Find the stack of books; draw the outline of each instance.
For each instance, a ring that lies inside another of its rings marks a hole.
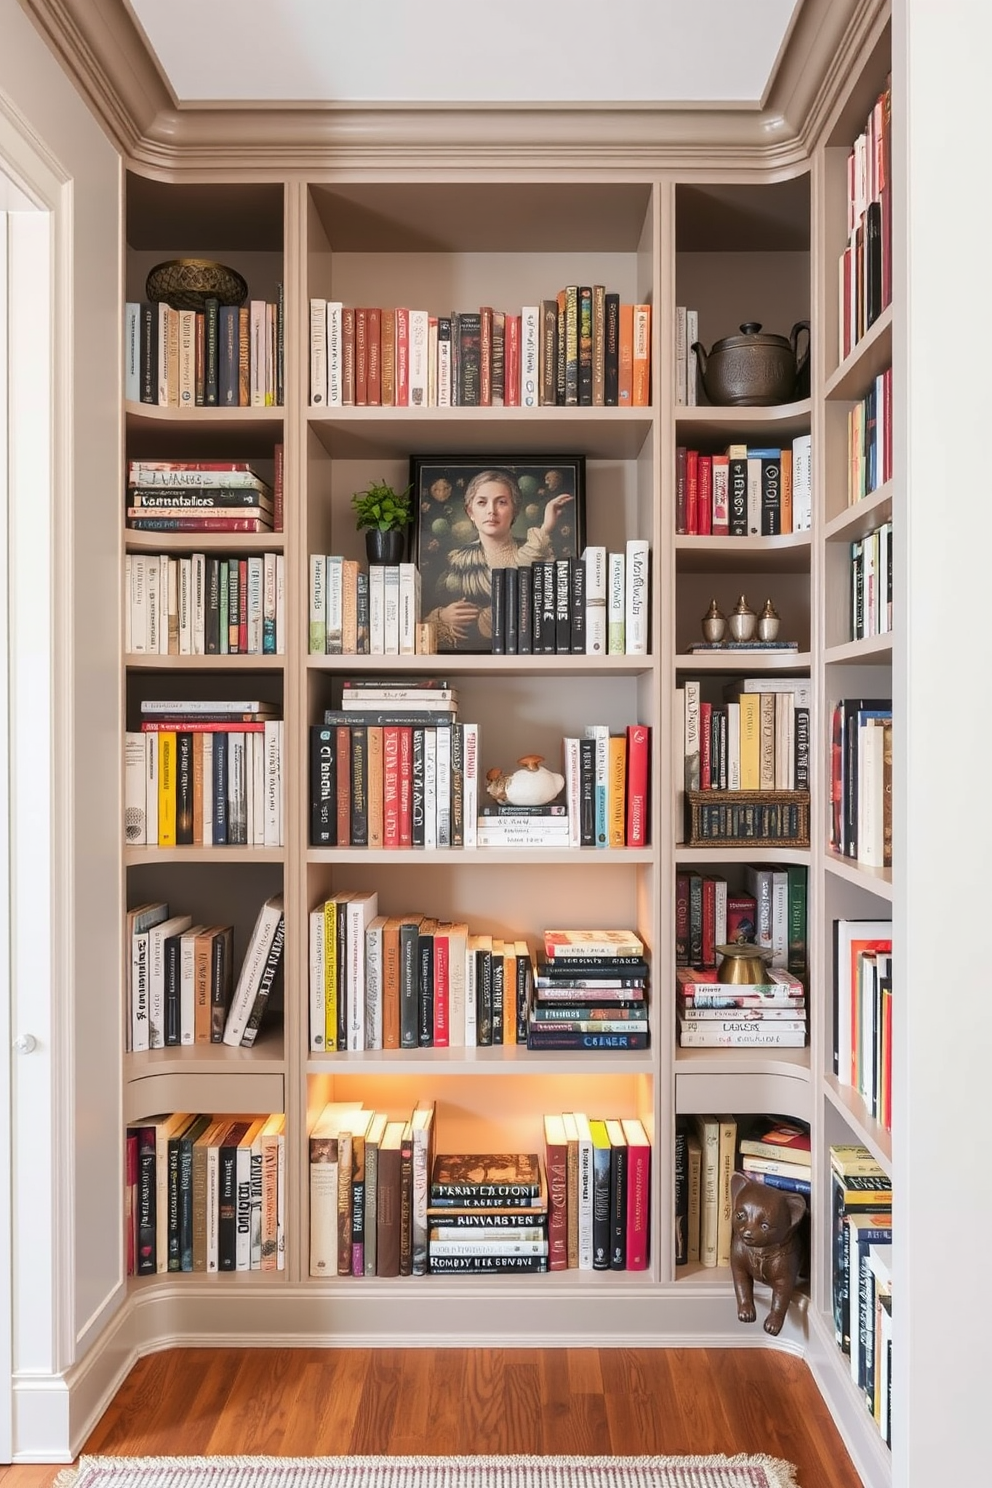
[[[251,464],[243,461],[149,461],[130,460],[127,468],[126,525],[131,530],[195,532],[252,533],[277,530],[282,521],[276,522],[276,493]]]
[[[741,1138],[739,1144],[741,1170],[751,1178],[770,1186],[801,1194],[809,1201],[812,1185],[811,1151],[809,1130],[804,1123],[781,1120],[775,1117],[758,1118]]]
[[[430,1273],[486,1274],[548,1271],[548,1201],[544,1177],[537,1153],[438,1154],[433,1164],[428,1205],[428,1269]]]
[[[676,971],[678,1034],[680,1047],[772,1046],[804,1048],[807,1029],[805,987],[798,977],[784,968],[768,968],[765,982],[758,984],[720,983],[715,968],[678,967]]]
[[[516,805],[487,798],[480,804],[477,828],[477,844],[481,847],[514,847],[523,846],[565,848],[570,846],[570,824],[567,805],[562,792],[553,801],[539,805]]]
[[[648,969],[642,940],[632,931],[545,930],[543,938],[543,954],[534,960],[533,991],[527,1022],[527,1044],[529,1049],[616,1050],[642,1050],[650,1045],[647,999]]]

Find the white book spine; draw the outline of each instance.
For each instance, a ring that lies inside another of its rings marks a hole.
[[[180,1045],[192,1045],[194,1041],[195,1017],[195,933],[185,933],[182,938],[180,947]]]
[[[625,654],[626,580],[625,553],[611,552],[608,557],[607,625],[608,635],[608,655]]]
[[[167,608],[166,625],[166,654],[178,654],[179,644],[178,616],[179,612],[179,560],[170,557],[168,567],[168,587],[165,599]],[[222,650],[227,651],[227,635],[222,637]]]
[[[125,599],[124,614],[124,628],[125,654],[129,654],[133,651],[132,636],[132,556],[129,552],[125,557],[124,590]]]
[[[323,554],[311,554],[309,562],[309,654],[326,654],[326,558]]]
[[[252,820],[253,826],[250,840],[254,846],[264,846],[267,802],[267,785],[266,778],[267,764],[266,743],[265,734],[253,733],[250,736],[252,742],[253,816]]]
[[[685,735],[685,687],[675,688],[672,715],[671,734],[672,756],[675,766],[673,774],[674,788],[674,817],[675,839],[676,844],[685,842],[685,789],[684,768],[679,766],[684,757]]]
[[[157,620],[158,650],[159,654],[169,654],[169,597],[175,586],[175,577],[176,559],[163,555],[159,561],[160,566],[157,607],[158,611]]]
[[[477,1043],[477,965],[474,938],[470,936],[466,944],[465,967],[464,1040],[465,1047],[475,1047]]]
[[[276,649],[277,654],[284,654],[286,650],[286,640],[287,634],[285,612],[285,555],[281,553],[276,553],[275,603]]]
[[[586,546],[582,555],[585,566],[586,604],[586,655],[606,655],[608,641],[607,620],[607,551],[604,545]]]
[[[149,931],[132,935],[131,958],[131,1049],[137,1053],[149,1049]]]
[[[395,564],[382,565],[383,571],[383,643],[384,655],[399,655],[399,566]]]
[[[479,761],[479,744],[478,725],[473,723],[464,723],[463,728],[463,826],[464,844],[466,848],[477,846],[479,795],[479,781],[478,777]]]
[[[684,406],[686,402],[687,331],[687,310],[685,306],[677,306],[675,314],[675,401],[677,406]]]
[[[139,732],[129,731],[125,734],[124,826],[124,841],[127,846],[145,845],[147,841],[146,828],[146,756],[150,735]]]
[[[192,654],[193,634],[192,600],[192,563],[190,558],[181,558],[178,565],[179,573],[179,654],[184,655]]]
[[[810,530],[812,526],[812,477],[811,454],[811,435],[800,435],[793,440],[793,532]]]
[[[168,350],[170,308],[165,302],[160,302],[158,308],[158,340],[157,344],[158,364],[158,404],[166,407],[169,403]]]
[[[263,555],[262,653],[275,654],[280,651],[280,640],[276,623],[276,565],[277,555],[273,552],[268,552]]]
[[[568,847],[579,847],[581,842],[581,818],[580,747],[578,737],[564,737],[563,742],[563,770],[567,803]]]
[[[282,845],[282,821],[281,800],[282,796],[281,745],[282,723],[278,720],[267,720],[264,725],[264,785],[265,801],[263,845],[267,847],[278,847]]]
[[[146,624],[145,649],[148,654],[160,654],[161,639],[159,629],[160,608],[159,598],[162,581],[162,559],[157,556],[148,556],[145,561],[145,620]]]
[[[328,301],[326,308],[327,369],[326,388],[327,407],[342,407],[342,337],[343,303],[339,301]]]
[[[762,482],[762,461],[760,457],[749,455],[747,459],[747,535],[752,536],[761,536]]]
[[[180,310],[179,317],[179,405],[186,412],[194,407],[195,397],[195,331],[196,311]]]
[[[437,846],[441,848],[451,848],[451,730],[447,726],[433,730],[436,737],[436,802]]]
[[[399,564],[399,654],[412,655],[416,653],[416,626],[419,618],[420,598],[420,572],[414,563],[404,562]]]
[[[369,652],[373,655],[385,655],[385,616],[384,612],[385,602],[384,565],[374,564],[369,567]]]
[[[686,405],[692,407],[698,404],[697,354],[692,348],[698,340],[698,311],[686,308],[686,366],[685,377]]]
[[[426,310],[411,310],[409,314],[409,407],[426,408],[428,399],[428,343],[429,315]]]
[[[450,332],[448,336],[438,340],[437,386],[437,407],[451,407],[451,346]]]
[[[366,927],[365,936],[365,1047],[370,1050],[382,1049],[383,1030],[382,1025],[383,967],[383,928],[377,917]]]
[[[466,965],[466,935],[463,928],[458,934],[453,927],[449,937],[449,1048],[465,1047],[465,987]]]
[[[326,557],[325,588],[325,654],[341,655],[343,646],[344,562],[342,555],[330,555]]]
[[[432,848],[438,846],[437,789],[437,730],[431,726],[423,729],[424,801],[424,848]]]
[[[266,306],[264,301],[250,300],[249,305],[250,366],[250,406],[266,406]],[[325,380],[326,378],[326,350],[325,352]]]
[[[240,1043],[253,1006],[270,947],[282,915],[282,900],[280,895],[265,903],[258,917],[248,949],[243,962],[228,1013],[223,1036],[224,1045],[237,1047]]]
[[[365,963],[366,941],[365,931],[368,923],[378,912],[377,893],[347,901],[346,909],[348,957],[348,1048],[350,1052],[361,1052],[366,1048],[365,1015],[365,994],[366,970]]]
[[[684,784],[686,791],[700,790],[700,683],[696,680],[687,680],[684,685],[685,700],[684,777]]]
[[[325,1044],[325,908],[321,905],[309,913],[309,1048],[311,1052],[322,1052]]]
[[[260,554],[248,557],[247,637],[248,641],[248,653],[257,655],[262,654],[263,646],[263,597],[264,561]]]
[[[576,1113],[576,1119],[579,1130],[578,1153],[579,1160],[578,1185],[579,1223],[578,1228],[579,1270],[593,1270],[593,1145],[587,1121],[580,1121],[580,1113]]]
[[[625,654],[647,655],[649,638],[649,545],[647,539],[629,539],[626,546],[625,627]]]
[[[219,1263],[218,1247],[219,1237],[219,1146],[212,1143],[207,1149],[206,1172],[206,1269],[208,1273],[218,1273]]]
[[[771,946],[772,952],[770,964],[781,969],[788,969],[788,875],[785,870],[773,870],[772,881]]]
[[[741,790],[740,759],[740,704],[735,701],[726,704],[727,726],[727,768],[728,790]]]
[[[134,654],[145,654],[147,650],[149,625],[147,617],[147,574],[148,560],[143,554],[131,554],[130,579],[131,649]]]
[[[526,407],[537,407],[539,400],[539,346],[540,306],[524,306],[521,311],[521,382],[521,406]]]
[[[204,553],[193,553],[191,558],[192,623],[191,654],[201,655],[205,653],[206,583],[206,559]]]

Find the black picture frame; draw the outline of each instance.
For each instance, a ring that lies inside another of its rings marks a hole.
[[[515,455],[504,456],[474,455],[411,456],[410,475],[414,496],[413,557],[420,570],[421,619],[435,621],[438,652],[485,653],[491,651],[489,559],[513,540],[517,567],[542,559],[579,558],[585,545],[585,457],[580,455]],[[466,499],[478,510],[499,505],[499,484],[514,508],[508,534],[493,528],[487,539],[466,510]],[[468,608],[456,616],[449,607],[460,601],[475,608],[475,619],[468,619]],[[556,502],[550,530],[545,525],[548,505]]]

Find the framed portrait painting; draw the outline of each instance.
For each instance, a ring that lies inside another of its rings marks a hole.
[[[422,619],[434,622],[438,652],[484,653],[491,650],[491,571],[497,568],[528,567],[537,562],[579,557],[584,547],[585,460],[583,456],[467,457],[446,456],[411,458],[411,479],[415,499],[414,558],[420,570]]]

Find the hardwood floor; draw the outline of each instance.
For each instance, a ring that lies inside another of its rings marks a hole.
[[[426,1350],[177,1349],[149,1356],[136,1365],[85,1445],[86,1453],[124,1455],[262,1454],[279,1455],[520,1453],[617,1455],[765,1452],[797,1464],[801,1488],[860,1488],[860,1482],[804,1362],[789,1355],[766,1350],[650,1349]],[[52,1466],[0,1467],[0,1488],[48,1488],[58,1470]]]

